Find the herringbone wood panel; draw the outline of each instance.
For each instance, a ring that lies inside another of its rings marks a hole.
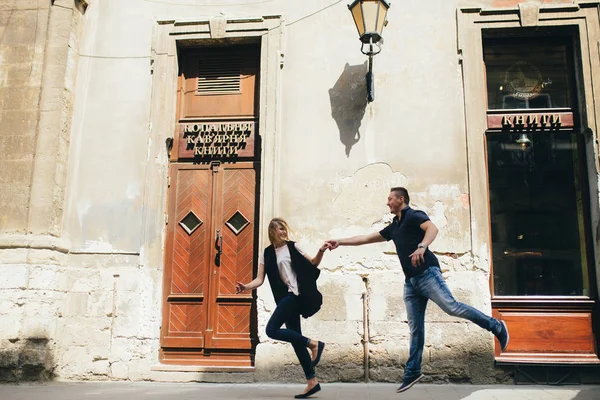
[[[251,304],[237,303],[231,304],[219,304],[218,311],[218,315],[217,334],[240,334],[244,336],[248,336],[250,332],[250,318]]]
[[[223,247],[222,264],[220,272],[219,289],[219,294],[224,295],[235,293],[235,281],[249,282],[252,278],[254,233],[255,170],[225,170],[223,196]],[[225,225],[226,221],[234,215],[238,210],[250,223],[237,235]]]
[[[200,344],[193,338],[204,338],[213,350],[249,348],[253,299],[235,295],[235,281],[250,282],[253,275],[256,170],[233,165],[214,172],[207,169],[181,169],[177,171],[177,184],[175,196],[175,225],[173,231],[170,290],[171,297],[167,302],[169,343],[179,346],[195,348]],[[213,264],[215,234],[213,229],[216,225],[223,237],[223,249],[220,268]],[[191,211],[204,223],[189,235],[179,223]],[[225,224],[238,210],[250,223],[237,234]],[[204,337],[210,328],[215,333]],[[217,274],[213,281],[213,270]],[[214,341],[206,338],[214,337]]]
[[[178,224],[175,230],[175,235],[173,247],[172,279],[171,294],[203,294],[205,284],[205,262],[207,247],[209,243],[208,202],[209,186],[211,182],[211,172],[206,170],[180,170],[178,174],[178,181],[176,209],[176,220]],[[186,217],[191,210],[204,223],[190,235],[179,225],[179,221]]]
[[[187,333],[193,336],[200,334],[204,331],[205,325],[205,321],[204,304],[170,304],[170,310],[169,333],[173,334],[176,333]]]

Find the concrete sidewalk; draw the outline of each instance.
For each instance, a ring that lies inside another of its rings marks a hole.
[[[197,400],[201,399],[212,400],[226,400],[241,399],[256,400],[261,399],[276,400],[293,399],[294,395],[302,392],[304,386],[299,384],[237,384],[179,383],[123,382],[84,382],[74,383],[24,384],[18,385],[10,384],[0,385],[0,400],[80,400],[84,399],[95,400]],[[311,398],[318,399],[352,400],[357,399],[397,399],[488,400],[600,400],[600,386],[596,385],[567,386],[507,385],[480,386],[470,385],[444,385],[418,384],[406,392],[399,394],[395,393],[396,384],[363,384],[323,383],[321,391]]]

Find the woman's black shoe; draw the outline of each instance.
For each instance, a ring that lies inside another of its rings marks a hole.
[[[319,362],[321,358],[325,345],[326,344],[320,341],[318,343],[318,350],[316,358],[311,363],[311,367],[314,368]]]
[[[307,392],[302,394],[295,395],[294,398],[298,399],[302,399],[307,398],[311,396],[321,390],[320,384],[318,382],[314,387]]]

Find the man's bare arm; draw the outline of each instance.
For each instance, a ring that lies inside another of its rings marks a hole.
[[[327,241],[331,246],[332,250],[340,246],[356,246],[373,243],[381,242],[386,241],[379,232],[374,232],[369,234],[363,235],[359,235],[351,237],[338,239],[332,239]]]
[[[430,220],[423,222],[420,226],[420,227],[425,233],[424,237],[421,243],[425,245],[427,247],[434,241],[438,233],[438,228]]]
[[[415,250],[409,257],[411,258],[411,263],[413,267],[421,265],[424,261],[424,254],[427,247],[434,241],[436,237],[438,232],[438,228],[430,221],[425,221],[419,226],[425,233],[424,237],[420,244],[424,245],[424,247],[420,247]]]

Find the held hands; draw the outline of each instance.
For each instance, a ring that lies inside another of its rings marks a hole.
[[[245,291],[246,289],[246,285],[238,281],[235,286],[236,292],[236,294],[239,294]]]
[[[411,263],[413,267],[415,267],[419,266],[424,262],[424,258],[425,248],[416,248],[418,249],[409,256],[411,259]]]
[[[324,253],[327,249],[332,250],[331,244],[327,241],[322,244],[323,245],[319,248],[319,252]]]
[[[339,247],[339,243],[337,240],[331,239],[329,240],[327,240],[324,245],[328,245],[329,250],[334,250]]]

